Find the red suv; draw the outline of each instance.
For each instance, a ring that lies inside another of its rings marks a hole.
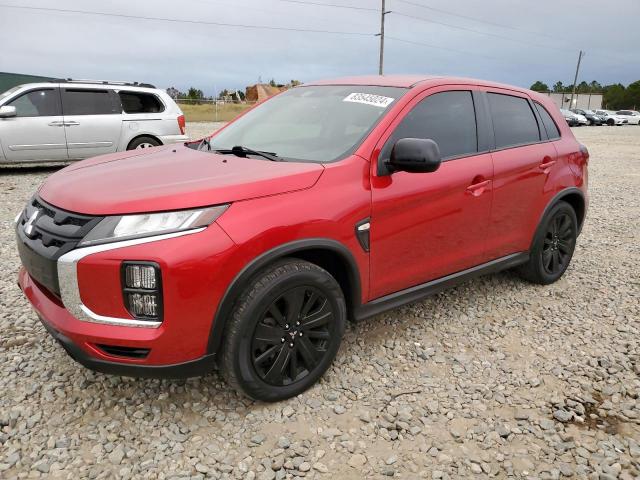
[[[526,280],[547,285],[561,277],[569,265],[587,208],[587,150],[577,142],[557,108],[545,96],[519,88],[482,81],[442,77],[374,76],[313,83],[289,90],[261,104],[210,137],[188,144],[105,155],[77,163],[51,175],[15,221],[22,265],[18,282],[45,326],[75,360],[94,370],[121,375],[179,377],[205,374],[218,365],[229,384],[253,398],[271,401],[297,395],[316,382],[334,359],[348,318],[359,320],[432,294],[473,276],[515,267]]]

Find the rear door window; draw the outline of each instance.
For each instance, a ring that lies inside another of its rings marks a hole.
[[[477,153],[478,149],[476,117],[472,95],[470,91],[448,91],[430,95],[416,105],[404,118],[385,145],[380,157],[385,160],[389,158],[394,144],[401,138],[418,138],[434,140],[438,144],[442,158],[444,159]]]
[[[120,91],[119,96],[124,112],[129,114],[146,113],[158,113],[164,111],[164,106],[156,96],[149,93],[126,91]]]
[[[560,132],[556,124],[547,110],[539,103],[535,102],[535,106],[540,116],[545,129],[547,133],[549,139],[552,140],[560,138]]]
[[[16,117],[23,117],[56,116],[61,115],[59,93],[57,88],[43,89],[33,90],[24,94],[7,104],[16,108]]]
[[[121,109],[117,97],[109,90],[79,89],[65,88],[62,95],[63,111],[65,116],[76,115],[98,115],[121,114]]]
[[[505,94],[488,93],[488,98],[493,124],[495,137],[496,149],[506,148],[514,146],[523,145],[540,142],[540,133],[536,118],[527,99]]]

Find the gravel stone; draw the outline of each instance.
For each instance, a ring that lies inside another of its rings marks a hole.
[[[0,333],[0,478],[248,479],[381,477],[455,479],[459,478],[640,479],[640,284],[637,280],[640,257],[640,126],[620,127],[580,127],[572,130],[590,152],[590,206],[570,268],[559,282],[546,286],[529,285],[510,271],[478,278],[424,300],[348,326],[333,366],[316,386],[292,399],[274,404],[254,402],[232,392],[215,372],[206,377],[183,380],[136,379],[98,374],[79,366],[51,339],[16,285],[19,264],[12,221],[46,177],[60,169],[40,166],[0,169]],[[220,125],[211,123],[186,125],[191,138],[200,138]]]

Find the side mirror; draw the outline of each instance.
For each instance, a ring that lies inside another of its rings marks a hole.
[[[15,117],[17,113],[16,112],[16,107],[14,106],[3,106],[1,107],[0,108],[0,118],[2,118]]]
[[[397,140],[393,148],[389,160],[386,165],[390,172],[399,171],[404,171],[414,173],[423,173],[434,172],[440,167],[441,159],[439,148],[436,142],[430,139],[406,138]]]

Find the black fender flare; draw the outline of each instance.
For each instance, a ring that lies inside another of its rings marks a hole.
[[[540,228],[541,228],[543,220],[552,207],[568,195],[578,194],[582,200],[585,210],[584,214],[580,224],[578,231],[578,235],[579,235],[586,216],[586,200],[583,192],[578,187],[568,187],[555,194],[546,206],[539,218],[533,237],[531,241],[529,250],[531,250],[533,243],[537,237]]]
[[[360,273],[356,262],[350,250],[343,244],[335,240],[324,238],[310,238],[290,242],[280,245],[259,255],[250,262],[236,275],[224,294],[215,313],[209,335],[206,354],[216,353],[221,346],[224,330],[231,314],[236,300],[246,287],[248,283],[256,273],[276,260],[283,257],[292,256],[298,253],[310,250],[325,250],[337,254],[346,264],[350,285],[352,292],[354,307],[359,306],[361,302],[361,296]]]

